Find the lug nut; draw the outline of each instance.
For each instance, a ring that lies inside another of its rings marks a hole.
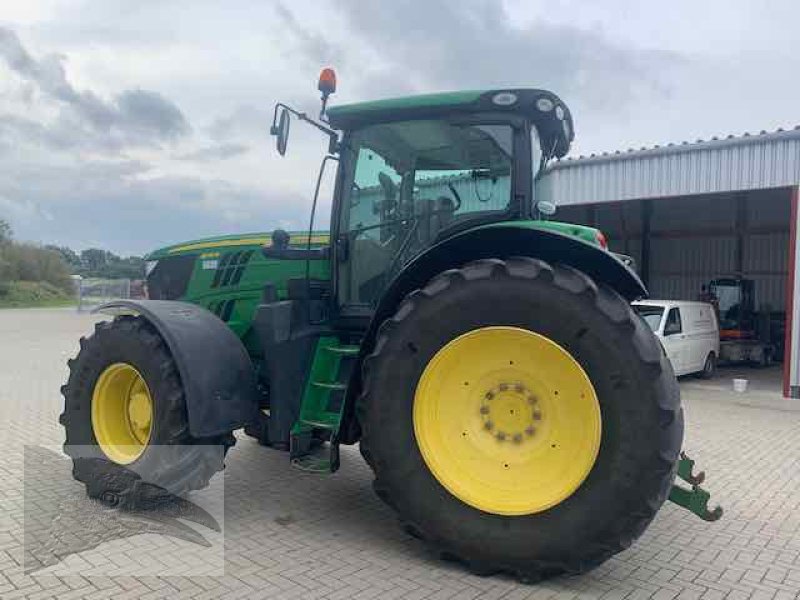
[[[485,415],[487,415],[489,412],[489,407],[485,406],[481,406],[480,409],[480,414]]]
[[[512,439],[514,443],[518,444],[521,443],[522,439],[522,435],[518,433],[515,433]]]
[[[496,438],[500,441],[504,441],[506,437],[506,433],[501,431],[496,434]]]

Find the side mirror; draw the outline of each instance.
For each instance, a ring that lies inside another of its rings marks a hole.
[[[276,146],[278,151],[281,156],[285,155],[287,145],[290,126],[290,119],[288,111],[284,108],[282,108],[280,113],[277,126],[273,125],[270,132],[273,135],[277,137],[276,142]]]
[[[545,201],[541,201],[536,204],[537,210],[542,214],[546,216],[551,216],[555,214],[557,209],[556,205],[553,203]]]

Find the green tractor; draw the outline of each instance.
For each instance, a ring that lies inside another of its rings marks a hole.
[[[677,380],[657,340],[628,304],[647,293],[638,276],[607,248],[601,231],[548,220],[555,208],[534,198],[535,184],[550,159],[566,155],[573,137],[573,120],[565,104],[554,94],[540,89],[509,89],[424,95],[325,108],[336,77],[327,69],[320,78],[323,106],[318,120],[282,104],[276,105],[272,128],[280,154],[285,154],[291,117],[309,123],[326,135],[329,151],[321,166],[308,231],[230,236],[183,243],[150,254],[148,266],[148,300],[111,302],[100,309],[114,320],[99,323],[70,365],[62,422],[75,477],[93,498],[129,506],[162,491],[178,494],[203,487],[219,469],[238,429],[287,454],[293,465],[308,472],[333,473],[338,469],[340,444],[357,444],[375,474],[374,491],[396,511],[404,529],[478,573],[508,572],[526,581],[589,569],[630,545],[645,529],[668,497],[708,520],[718,518],[682,450],[683,417]],[[329,233],[314,231],[314,214],[324,169],[336,162],[336,179]],[[692,485],[690,489],[672,485],[676,474]]]

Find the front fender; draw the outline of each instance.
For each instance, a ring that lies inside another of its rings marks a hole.
[[[158,331],[168,346],[178,368],[184,389],[190,432],[194,437],[200,438],[221,435],[242,427],[255,418],[258,408],[258,393],[255,374],[251,360],[239,338],[214,314],[196,305],[177,301],[147,300],[116,300],[98,307],[95,312],[113,315],[136,315],[147,319]]]

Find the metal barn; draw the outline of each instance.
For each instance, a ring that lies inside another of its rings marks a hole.
[[[606,233],[611,249],[634,257],[640,274],[654,298],[696,300],[702,285],[720,276],[737,276],[753,280],[756,308],[782,324],[779,360],[783,361],[783,396],[800,399],[800,326],[797,266],[797,209],[800,180],[800,127],[790,130],[670,145],[563,160],[552,165],[537,187],[538,198],[558,205],[557,219],[597,226]]]

